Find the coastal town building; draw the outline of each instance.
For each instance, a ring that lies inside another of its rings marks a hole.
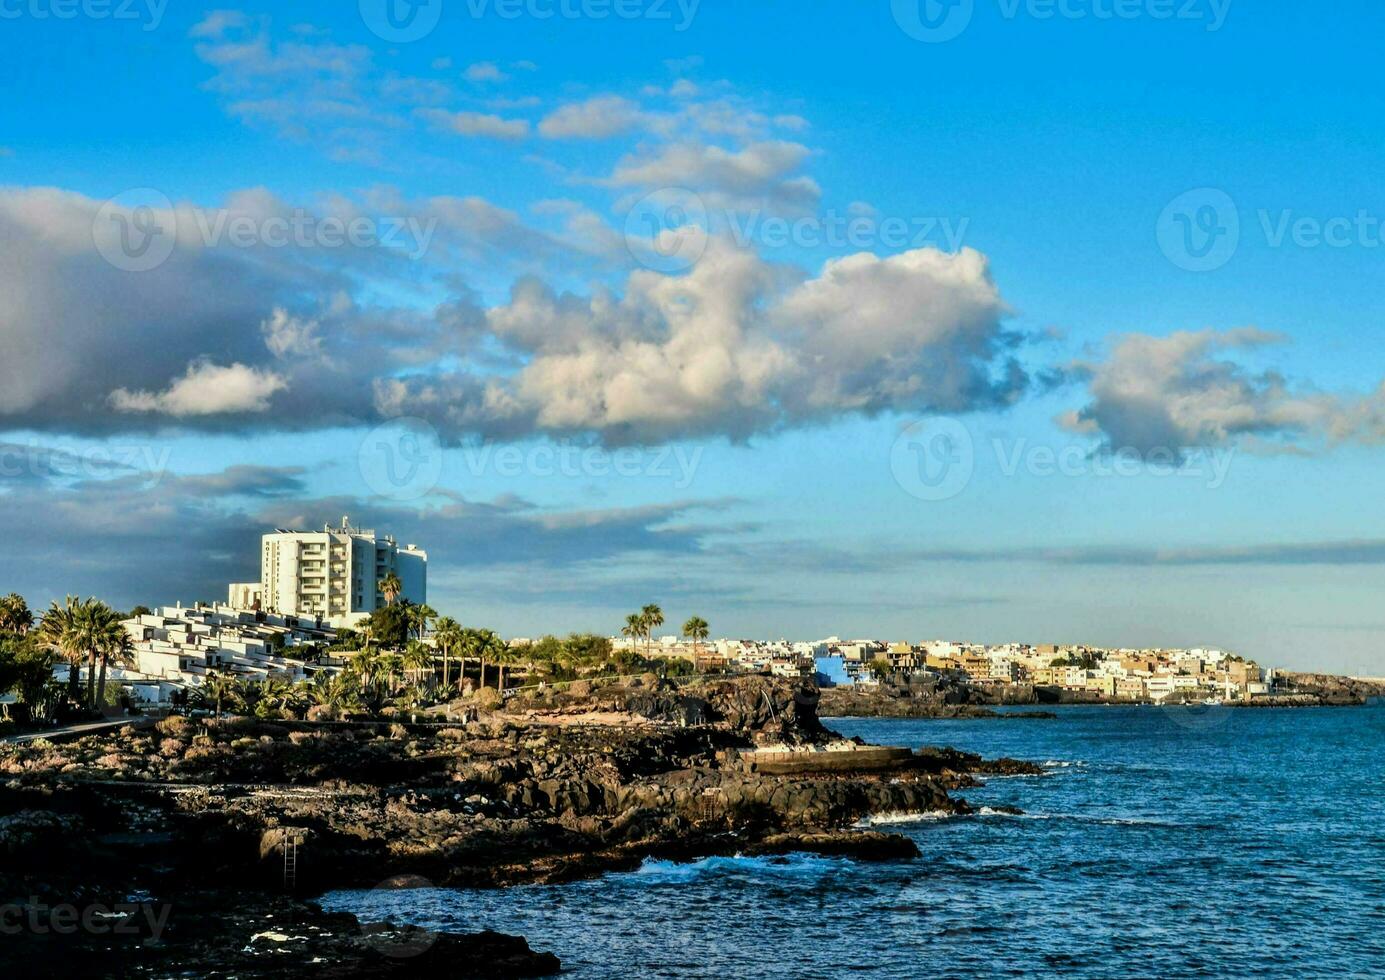
[[[1083,645],[1006,643],[994,645],[935,640],[912,644],[898,641],[887,644],[869,640],[842,642],[834,640],[816,653],[816,673],[822,683],[868,686],[880,683],[873,663],[884,659],[897,683],[928,683],[927,675],[955,674],[971,684],[1001,692],[1010,688],[1027,697],[1036,688],[1057,689],[1075,700],[1181,702],[1192,700],[1242,700],[1274,693],[1273,673],[1222,650],[1195,649],[1112,649]]]
[[[332,668],[324,663],[318,652],[335,641],[335,633],[314,617],[310,619],[237,609],[222,604],[193,606],[171,605],[126,620],[121,624],[131,640],[132,660],[128,665],[111,665],[107,680],[124,688],[133,701],[159,705],[175,701],[188,689],[202,686],[211,675],[222,674],[239,680],[262,681],[272,676],[292,682]],[[68,668],[64,663],[55,667],[55,676],[65,681]]]
[[[355,627],[388,602],[381,585],[393,573],[402,584],[398,598],[422,605],[427,599],[427,553],[413,544],[400,546],[392,536],[381,534],[372,529],[353,527],[346,516],[339,527],[326,526],[319,533],[280,529],[262,536],[260,583],[233,583],[228,590],[229,606],[303,617],[316,617],[333,627]]]

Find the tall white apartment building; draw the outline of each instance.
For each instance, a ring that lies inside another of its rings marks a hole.
[[[340,527],[325,526],[322,532],[304,532],[279,529],[262,537],[260,599],[262,610],[280,614],[318,617],[333,628],[354,627],[387,602],[380,583],[392,572],[399,578],[402,587],[399,597],[420,605],[427,601],[427,553],[412,544],[400,546],[393,537],[351,525],[345,516]],[[231,585],[231,601],[252,593],[253,586]]]

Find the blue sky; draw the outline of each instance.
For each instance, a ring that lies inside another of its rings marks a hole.
[[[658,600],[673,623],[697,612],[726,635],[930,637],[1228,647],[1271,663],[1385,675],[1379,605],[1385,537],[1376,505],[1385,417],[1380,358],[1382,94],[1369,45],[1385,25],[1379,6],[1158,0],[748,3],[639,0],[431,0],[391,38],[383,2],[164,6],[0,3],[0,52],[11,67],[0,107],[0,502],[0,585],[40,603],[74,590],[132,605],[211,596],[255,571],[255,535],[269,523],[316,525],[348,513],[429,548],[434,606],[511,634],[616,628],[625,610]],[[148,223],[155,251],[136,253],[119,233]],[[332,221],[361,233],[339,242]]]

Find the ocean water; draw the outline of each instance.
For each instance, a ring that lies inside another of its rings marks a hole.
[[[1060,707],[1058,720],[833,720],[828,727],[883,744],[949,745],[990,756],[1005,755],[1044,763],[1044,776],[999,779],[961,794],[978,806],[1018,805],[1025,816],[895,817],[886,829],[913,837],[923,854],[919,860],[876,865],[826,857],[714,858],[686,865],[650,861],[637,871],[569,885],[499,891],[336,892],[323,904],[377,920],[391,917],[451,931],[497,930],[521,935],[562,958],[567,976],[736,978],[1061,976],[1066,977],[1385,977],[1385,704],[1361,709],[1317,710],[1120,707]]]

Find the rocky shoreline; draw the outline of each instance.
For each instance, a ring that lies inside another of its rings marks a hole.
[[[928,685],[913,686],[887,683],[872,688],[838,687],[821,690],[819,712],[825,718],[968,719],[1015,720],[1024,719],[1052,719],[1058,716],[1045,708],[1050,705],[1151,705],[1159,702],[1104,697],[1095,693],[1018,685],[998,693],[977,688],[957,681],[931,678]],[[1360,707],[1375,698],[1385,697],[1385,684],[1332,675],[1284,673],[1280,674],[1282,693],[1243,700],[1225,700],[1222,706],[1234,708]],[[1161,703],[1166,705],[1201,704],[1206,694],[1177,692]],[[1001,704],[1025,710],[996,711],[993,707]]]
[[[642,682],[580,694],[544,694],[475,723],[322,725],[237,719],[169,719],[152,730],[127,729],[59,745],[36,743],[0,751],[0,905],[89,908],[138,901],[167,914],[156,936],[157,914],[146,914],[144,932],[123,937],[83,930],[65,937],[24,928],[7,948],[55,976],[75,957],[83,975],[284,976],[306,968],[327,976],[541,976],[558,970],[556,958],[496,933],[441,937],[401,927],[363,927],[349,916],[328,916],[304,898],[329,889],[413,886],[484,887],[563,882],[636,867],[647,858],[694,859],[711,855],[814,851],[879,861],[917,856],[908,838],[854,828],[862,818],[882,813],[972,811],[955,793],[987,775],[1040,771],[1029,764],[942,750],[891,752],[841,740],[818,721],[816,690],[781,680],[754,677],[677,689],[648,676]]]
[[[876,689],[862,689],[842,687],[824,689],[820,694],[819,711],[823,717],[869,717],[907,719],[1052,719],[1057,717],[1052,711],[1030,710],[1001,712],[976,701],[968,688],[957,686],[945,690],[917,691],[886,685]]]

